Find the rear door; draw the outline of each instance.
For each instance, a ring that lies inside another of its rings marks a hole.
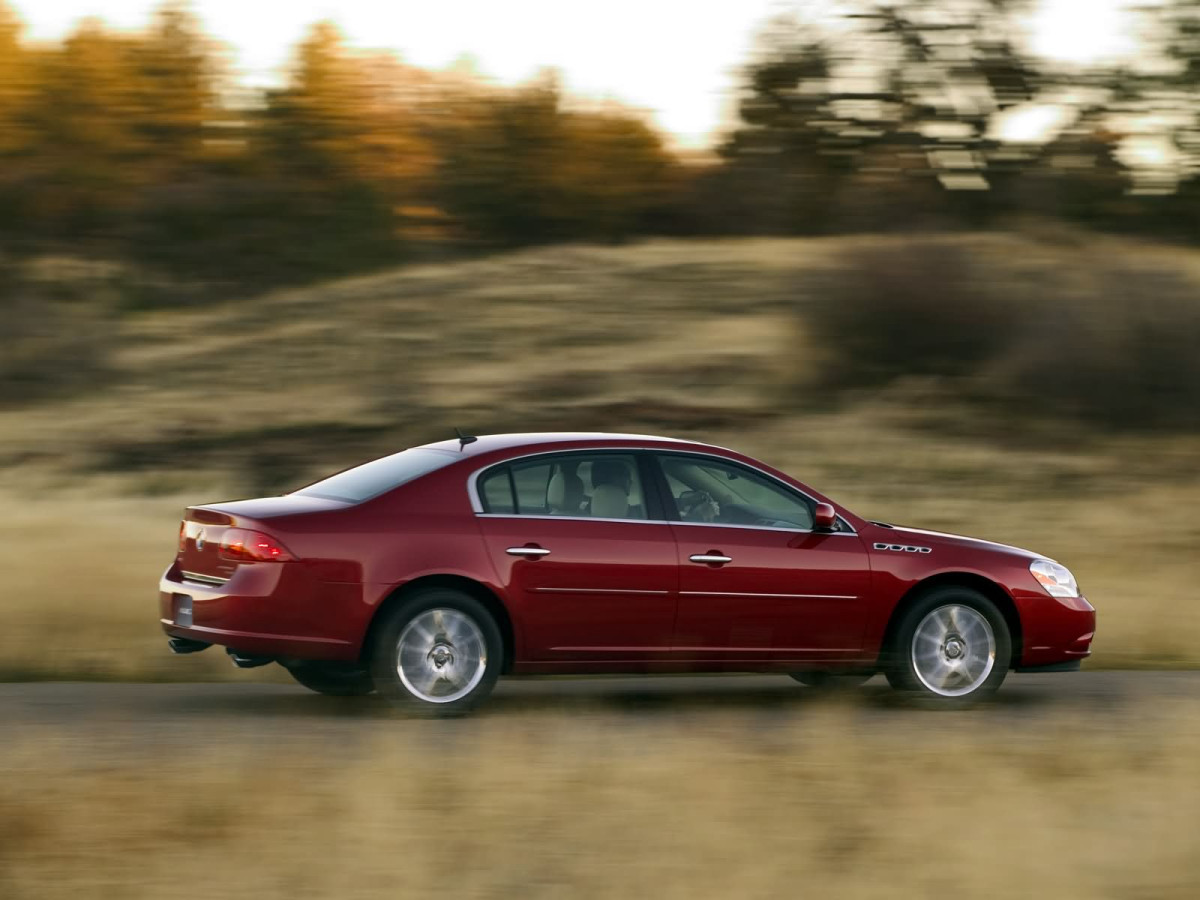
[[[488,550],[508,597],[520,620],[528,659],[545,662],[664,661],[669,657],[677,598],[678,568],[674,533],[664,521],[657,494],[649,499],[643,487],[649,461],[644,453],[583,451],[535,456],[500,464],[482,473],[475,484],[484,511],[479,518]]]
[[[834,534],[812,531],[814,501],[772,477],[735,462],[700,454],[657,454],[663,478],[679,548],[680,568],[679,605],[673,642],[677,658],[723,662],[839,660],[860,656],[870,566],[860,539],[844,522]]]

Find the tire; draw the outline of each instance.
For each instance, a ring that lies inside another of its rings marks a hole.
[[[822,670],[810,670],[798,672],[789,673],[790,677],[797,682],[811,688],[827,691],[833,691],[858,687],[865,683],[872,677],[874,673],[838,673]]]
[[[364,696],[373,693],[376,687],[370,674],[365,668],[346,663],[312,661],[295,663],[286,667],[291,676],[301,685],[315,692],[330,696],[348,697],[353,696]]]
[[[504,649],[501,632],[492,614],[478,599],[457,590],[434,588],[416,593],[390,612],[377,631],[372,645],[371,670],[378,691],[396,707],[409,714],[438,717],[461,715],[477,707],[491,693],[501,670]]]
[[[1006,620],[992,601],[979,592],[967,587],[949,586],[931,590],[903,614],[896,629],[886,673],[892,687],[909,694],[924,705],[940,708],[964,708],[988,697],[1000,687],[1008,672],[1012,653],[1011,635]]]

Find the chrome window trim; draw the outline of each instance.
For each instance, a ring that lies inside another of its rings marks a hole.
[[[538,514],[527,515],[512,513],[480,513],[475,514],[477,518],[503,518],[564,521],[611,522],[642,524],[675,524],[665,520],[643,519],[625,519],[581,516],[569,516]]]
[[[848,529],[831,532],[816,532],[812,529],[790,528],[766,526],[645,519],[613,519],[582,516],[535,515],[519,515],[515,513],[486,513],[478,494],[478,480],[481,474],[493,468],[543,456],[555,456],[573,454],[590,454],[614,451],[660,453],[668,455],[688,455],[746,468],[799,494],[814,504],[822,502],[791,484],[754,466],[714,454],[691,450],[661,450],[651,447],[612,446],[597,448],[581,448],[566,450],[539,451],[494,462],[473,471],[467,478],[467,494],[474,514],[478,517],[533,519],[549,519],[562,521],[617,522],[732,528],[766,531],[779,531],[796,534],[818,533],[833,536],[857,536],[857,532],[848,520],[838,513],[838,521]],[[643,497],[647,486],[642,485]]]
[[[736,524],[678,521],[672,521],[667,524],[695,527],[712,527],[732,529],[743,529],[761,531],[775,531],[793,534],[822,534],[828,536],[858,536],[854,530],[830,532],[817,532],[812,529],[786,528],[775,526],[764,526]],[[851,527],[847,521],[847,528]]]

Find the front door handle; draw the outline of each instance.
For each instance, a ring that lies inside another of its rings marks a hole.
[[[547,555],[552,551],[539,547],[527,546],[521,547],[513,547],[507,548],[506,553],[513,556],[526,557],[536,559]]]
[[[707,553],[691,555],[689,558],[691,562],[703,564],[713,564],[722,565],[731,562],[732,558],[722,554],[718,551],[711,551]]]

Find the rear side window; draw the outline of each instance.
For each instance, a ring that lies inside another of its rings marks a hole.
[[[477,489],[483,509],[486,513],[607,519],[648,519],[637,460],[632,454],[574,452],[570,454],[545,456],[498,466],[485,472],[478,482]]]
[[[480,481],[479,488],[481,498],[485,508],[489,513],[506,514],[511,514],[515,512],[515,507],[508,467],[504,466],[493,470]]]
[[[452,463],[458,458],[454,453],[437,450],[413,448],[344,471],[294,492],[303,496],[311,496],[357,503],[369,499]]]

